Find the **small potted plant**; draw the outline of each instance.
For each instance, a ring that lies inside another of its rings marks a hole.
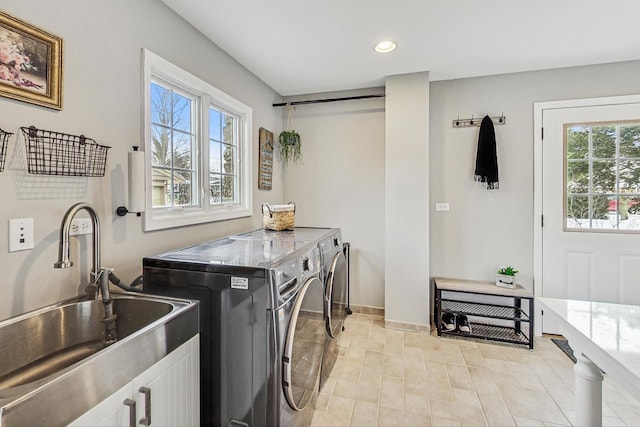
[[[512,289],[516,289],[517,280],[517,276],[518,271],[511,266],[505,267],[500,267],[497,272],[496,279],[496,286]]]
[[[280,154],[282,159],[286,164],[291,160],[296,163],[300,162],[302,158],[301,153],[301,138],[299,134],[294,130],[290,130],[286,131],[282,131],[279,136]]]

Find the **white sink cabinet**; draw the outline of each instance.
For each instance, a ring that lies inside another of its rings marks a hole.
[[[145,371],[136,377],[132,381],[69,424],[69,426],[83,427],[92,426],[114,426],[133,427],[142,425],[163,426],[194,426],[200,424],[199,335],[196,335]],[[146,406],[150,403],[151,423],[147,420]],[[150,393],[150,399],[142,392],[146,388]]]

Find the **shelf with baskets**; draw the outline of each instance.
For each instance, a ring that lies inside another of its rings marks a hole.
[[[10,137],[14,133],[7,132],[1,129],[0,130],[0,173],[4,170],[7,152],[8,141]]]
[[[534,310],[534,298],[532,294],[519,285],[515,289],[499,288],[492,282],[481,282],[440,278],[435,278],[434,283],[435,290],[434,307],[434,316],[438,336],[447,335],[453,335],[525,345],[533,350],[534,322],[533,316]],[[457,329],[448,330],[443,327],[442,316],[445,312],[458,316],[469,316],[470,332],[462,332]],[[499,303],[487,303],[478,301],[478,295],[488,296],[501,302]],[[526,311],[522,307],[523,300],[527,304]]]
[[[27,159],[27,172],[32,174],[92,177],[102,177],[105,173],[107,150],[111,147],[98,144],[94,140],[83,135],[77,136],[64,133],[40,129],[32,126],[21,128],[25,140]]]

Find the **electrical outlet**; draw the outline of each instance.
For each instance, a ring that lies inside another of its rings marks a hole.
[[[24,218],[20,219],[9,219],[9,252],[13,252],[25,250],[33,249],[34,245],[33,218]]]
[[[77,235],[92,234],[92,224],[90,218],[76,218],[71,221],[70,231],[69,235],[74,236],[72,235]]]
[[[447,202],[443,203],[437,203],[435,204],[435,208],[436,212],[445,212],[449,211],[449,203],[445,203]]]

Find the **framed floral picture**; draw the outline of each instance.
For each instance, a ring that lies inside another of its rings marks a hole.
[[[62,39],[27,23],[0,11],[0,96],[18,100],[58,110],[62,110]]]

